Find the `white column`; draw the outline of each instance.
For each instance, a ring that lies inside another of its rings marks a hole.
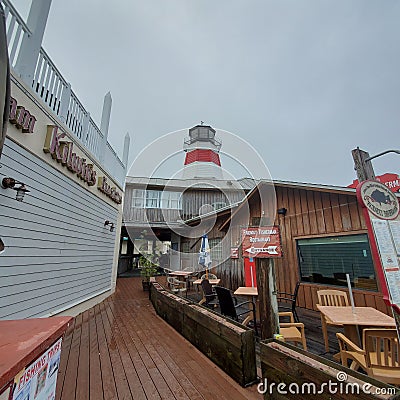
[[[15,69],[21,78],[30,86],[31,86],[42,41],[52,0],[33,0],[31,6],[27,22],[28,27],[32,33],[31,35],[24,35],[18,57],[16,62]]]
[[[106,148],[107,144],[108,134],[110,119],[112,103],[112,98],[110,92],[109,92],[105,95],[104,99],[102,112],[101,123],[100,129],[103,135],[103,142],[100,151],[99,157],[99,161],[103,163],[104,161]]]
[[[67,117],[69,106],[71,95],[71,85],[72,84],[68,83],[67,86],[64,86],[62,91],[61,98],[61,103],[60,108],[59,117],[62,122],[66,124]]]
[[[128,160],[130,143],[130,138],[129,133],[126,133],[124,141],[123,156],[123,157],[122,161],[125,168],[125,172],[126,174],[128,164]]]

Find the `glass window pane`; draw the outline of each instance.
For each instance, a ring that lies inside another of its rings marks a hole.
[[[366,234],[354,235],[306,239],[297,240],[297,247],[301,278],[304,281],[341,286],[347,286],[346,274],[349,274],[352,286],[356,288],[370,290],[377,290],[377,285],[373,263],[368,238]]]

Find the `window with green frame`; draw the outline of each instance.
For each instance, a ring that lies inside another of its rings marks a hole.
[[[351,285],[355,288],[366,290],[377,290],[377,285],[374,267],[367,234],[358,234],[356,235],[336,236],[297,240],[297,248],[301,279],[303,281],[340,286],[347,286],[346,274],[349,274]]]

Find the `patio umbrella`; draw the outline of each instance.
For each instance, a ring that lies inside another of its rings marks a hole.
[[[210,267],[211,263],[210,249],[209,246],[208,237],[205,233],[202,237],[200,248],[199,256],[199,260],[198,263],[203,266],[205,267],[206,273],[206,277],[208,280],[208,268]]]

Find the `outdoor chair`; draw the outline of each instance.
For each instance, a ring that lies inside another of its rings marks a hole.
[[[187,278],[188,289],[190,289],[191,285],[193,288],[193,282],[197,280],[198,278],[199,273],[197,270],[197,272],[192,269],[188,267],[187,267],[182,270],[184,271],[188,271],[189,274]]]
[[[213,289],[213,288],[208,279],[203,279],[201,283],[203,293],[203,297],[202,301],[206,304],[204,305],[211,308],[216,306],[218,305],[217,296],[216,292]]]
[[[343,291],[337,290],[317,290],[318,301],[318,305],[325,306],[349,306],[349,302],[348,300],[347,293]],[[334,325],[339,326],[334,324],[321,313],[321,323],[324,339],[325,349],[326,353],[330,351],[328,337],[327,325]]]
[[[258,337],[258,332],[256,320],[256,307],[253,301],[248,301],[237,303],[237,299],[233,296],[231,291],[229,289],[219,286],[215,286],[215,290],[217,295],[221,314],[239,322],[239,317],[247,314],[252,313],[252,317],[256,334]],[[252,306],[248,309],[243,311],[238,312],[240,307],[244,306]],[[252,321],[250,318],[248,322]]]
[[[182,293],[186,292],[187,295],[187,289],[186,282],[180,280],[174,277],[169,276],[168,278],[167,276],[167,281],[171,291],[174,293],[177,293],[178,295],[182,295]]]
[[[211,273],[208,273],[208,279],[218,279],[216,275]],[[200,279],[202,280],[207,278],[207,274],[203,274]]]
[[[284,317],[289,317],[290,322],[279,322],[280,330],[280,334],[284,337],[285,341],[290,342],[294,342],[297,346],[297,343],[301,343],[304,350],[307,350],[306,338],[305,335],[304,324],[299,322],[295,322],[294,317],[292,312],[279,312],[278,314],[279,318]]]
[[[362,349],[341,333],[336,333],[339,342],[340,354],[342,365],[348,367],[348,361],[351,361],[350,369],[357,370],[361,367],[369,376],[387,383],[396,385],[400,385],[400,351],[399,342],[396,329],[386,329],[382,328],[376,329],[372,329],[368,328],[363,330]]]
[[[279,308],[284,309],[289,309],[292,313],[294,317],[294,322],[299,322],[299,319],[296,310],[297,297],[301,282],[297,282],[293,293],[279,292],[278,290],[277,295],[277,301],[280,302],[285,302],[285,304],[279,304]]]

